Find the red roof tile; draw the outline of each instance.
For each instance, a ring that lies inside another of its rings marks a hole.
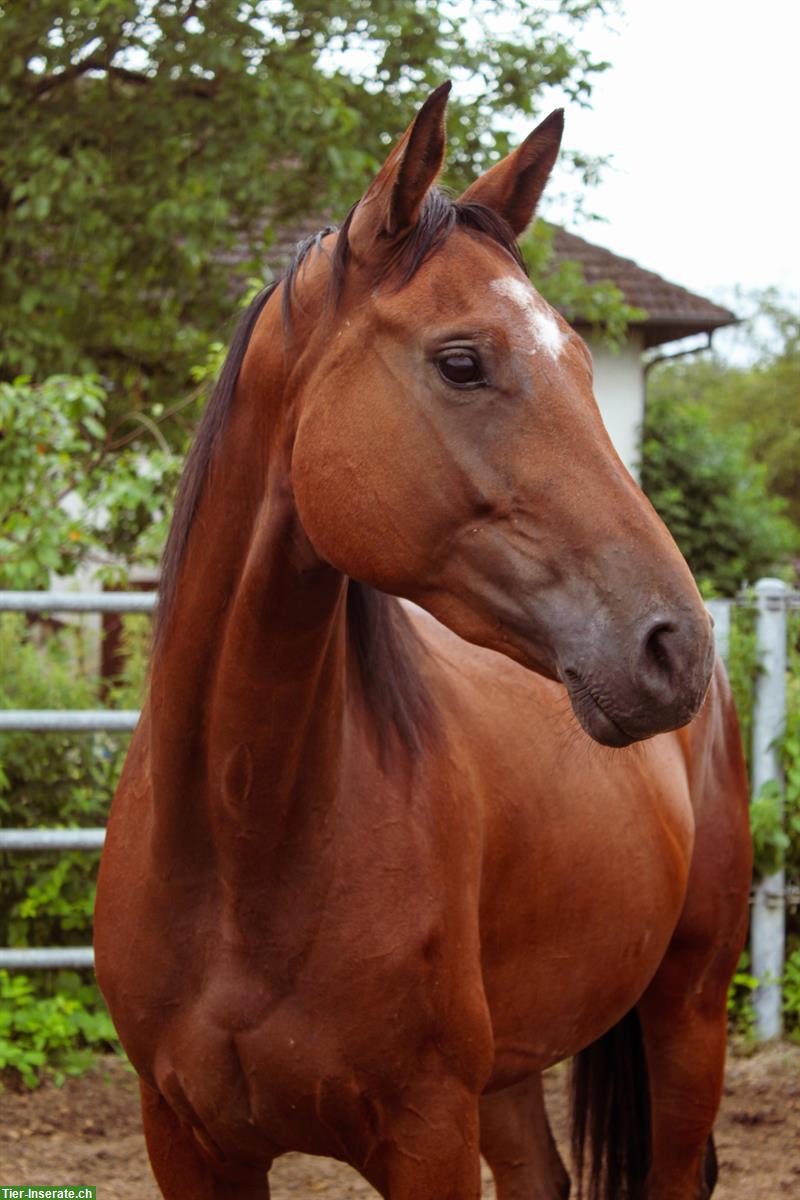
[[[645,346],[649,347],[697,333],[709,333],[715,329],[734,323],[737,319],[734,313],[640,266],[633,260],[621,257],[602,247],[593,244],[561,228],[555,228],[553,248],[556,261],[572,260],[580,263],[587,283],[611,282],[619,288],[628,304],[647,311],[647,319],[639,324],[644,334]],[[580,318],[573,318],[573,323],[580,326]]]

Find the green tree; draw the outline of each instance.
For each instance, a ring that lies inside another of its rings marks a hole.
[[[764,466],[764,479],[768,491],[785,499],[787,514],[800,529],[800,311],[784,302],[774,289],[742,295],[739,303],[752,311],[743,328],[746,345],[755,361],[746,366],[732,366],[715,357],[706,357],[672,365],[669,369],[669,390],[689,402],[706,408],[711,429],[724,439],[732,428],[742,437],[752,458]]]
[[[765,466],[766,482],[771,491],[786,500],[788,514],[800,528],[800,310],[785,303],[774,289],[747,297],[754,313],[748,322],[750,339],[756,351],[756,361],[748,368],[728,370],[709,393],[707,401],[714,429],[732,425],[745,429],[749,446],[754,457]]]
[[[0,378],[94,371],[123,384],[127,408],[182,393],[189,365],[200,360],[233,306],[230,252],[244,253],[243,270],[261,275],[272,222],[313,210],[342,216],[423,94],[445,77],[474,78],[477,103],[454,103],[451,113],[451,182],[456,184],[508,148],[505,128],[513,115],[538,110],[544,86],[559,85],[579,103],[587,102],[599,64],[575,40],[588,17],[610,6],[605,0],[563,0],[556,6],[516,0],[483,0],[465,11],[448,0],[321,0],[78,0],[41,0],[29,5],[0,0],[0,325]]]
[[[791,554],[799,547],[798,530],[785,515],[785,501],[769,492],[766,467],[752,458],[746,429],[715,429],[709,408],[686,394],[685,370],[674,366],[659,369],[650,383],[643,436],[641,471],[642,487],[669,528],[698,580],[723,595],[733,595],[746,583],[785,567]]]
[[[51,571],[67,576],[83,563],[112,570],[120,556],[129,561],[156,562],[163,540],[169,498],[180,471],[181,458],[169,449],[152,420],[144,419],[159,442],[146,453],[130,443],[123,424],[117,423],[117,437],[107,426],[108,391],[93,377],[53,377],[36,386],[23,378],[0,386],[0,588],[48,588]],[[143,429],[137,424],[131,436],[137,440]]]
[[[590,323],[612,349],[618,349],[625,337],[629,323],[645,319],[646,311],[627,304],[620,288],[611,281],[590,283],[585,279],[580,263],[567,260],[556,261],[554,255],[554,228],[541,220],[534,223],[519,241],[532,280],[541,293],[571,321],[580,318],[583,324]]]

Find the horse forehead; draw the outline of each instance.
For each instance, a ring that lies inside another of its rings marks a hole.
[[[542,351],[555,360],[560,359],[569,338],[561,328],[555,313],[528,281],[516,275],[505,274],[490,281],[488,290],[498,297],[506,312],[510,324],[515,327],[522,347],[532,353]]]

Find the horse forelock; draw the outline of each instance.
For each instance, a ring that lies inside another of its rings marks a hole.
[[[372,261],[362,265],[367,272],[374,271],[374,281],[398,290],[408,285],[420,269],[443,245],[455,228],[484,235],[503,248],[526,276],[527,269],[512,228],[503,217],[483,204],[454,200],[435,187],[427,195],[416,222],[405,235],[378,240]],[[332,254],[328,301],[335,309],[341,300],[351,259],[351,252],[348,231],[357,206],[353,206],[342,225]],[[317,239],[311,238],[297,248],[304,256]]]

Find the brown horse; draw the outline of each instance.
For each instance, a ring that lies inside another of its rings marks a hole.
[[[588,1140],[591,1194],[654,1200],[698,1200],[714,1187],[712,1130],[724,1072],[727,987],[744,939],[750,866],[745,783],[736,719],[700,596],[673,541],[614,453],[592,397],[591,359],[583,342],[528,284],[514,239],[528,224],[557,154],[563,119],[556,112],[454,203],[432,188],[444,153],[445,85],[432,95],[344,226],[304,247],[287,275],[253,304],[236,339],[188,461],[165,561],[149,693],[111,813],[96,906],[97,975],[126,1050],[141,1078],[144,1125],[153,1171],[167,1200],[265,1200],[273,1159],[291,1149],[346,1160],[390,1200],[475,1200],[481,1150],[492,1167],[501,1200],[564,1198],[570,1187],[542,1108],[541,1070],[578,1052],[575,1128],[579,1159]]]

